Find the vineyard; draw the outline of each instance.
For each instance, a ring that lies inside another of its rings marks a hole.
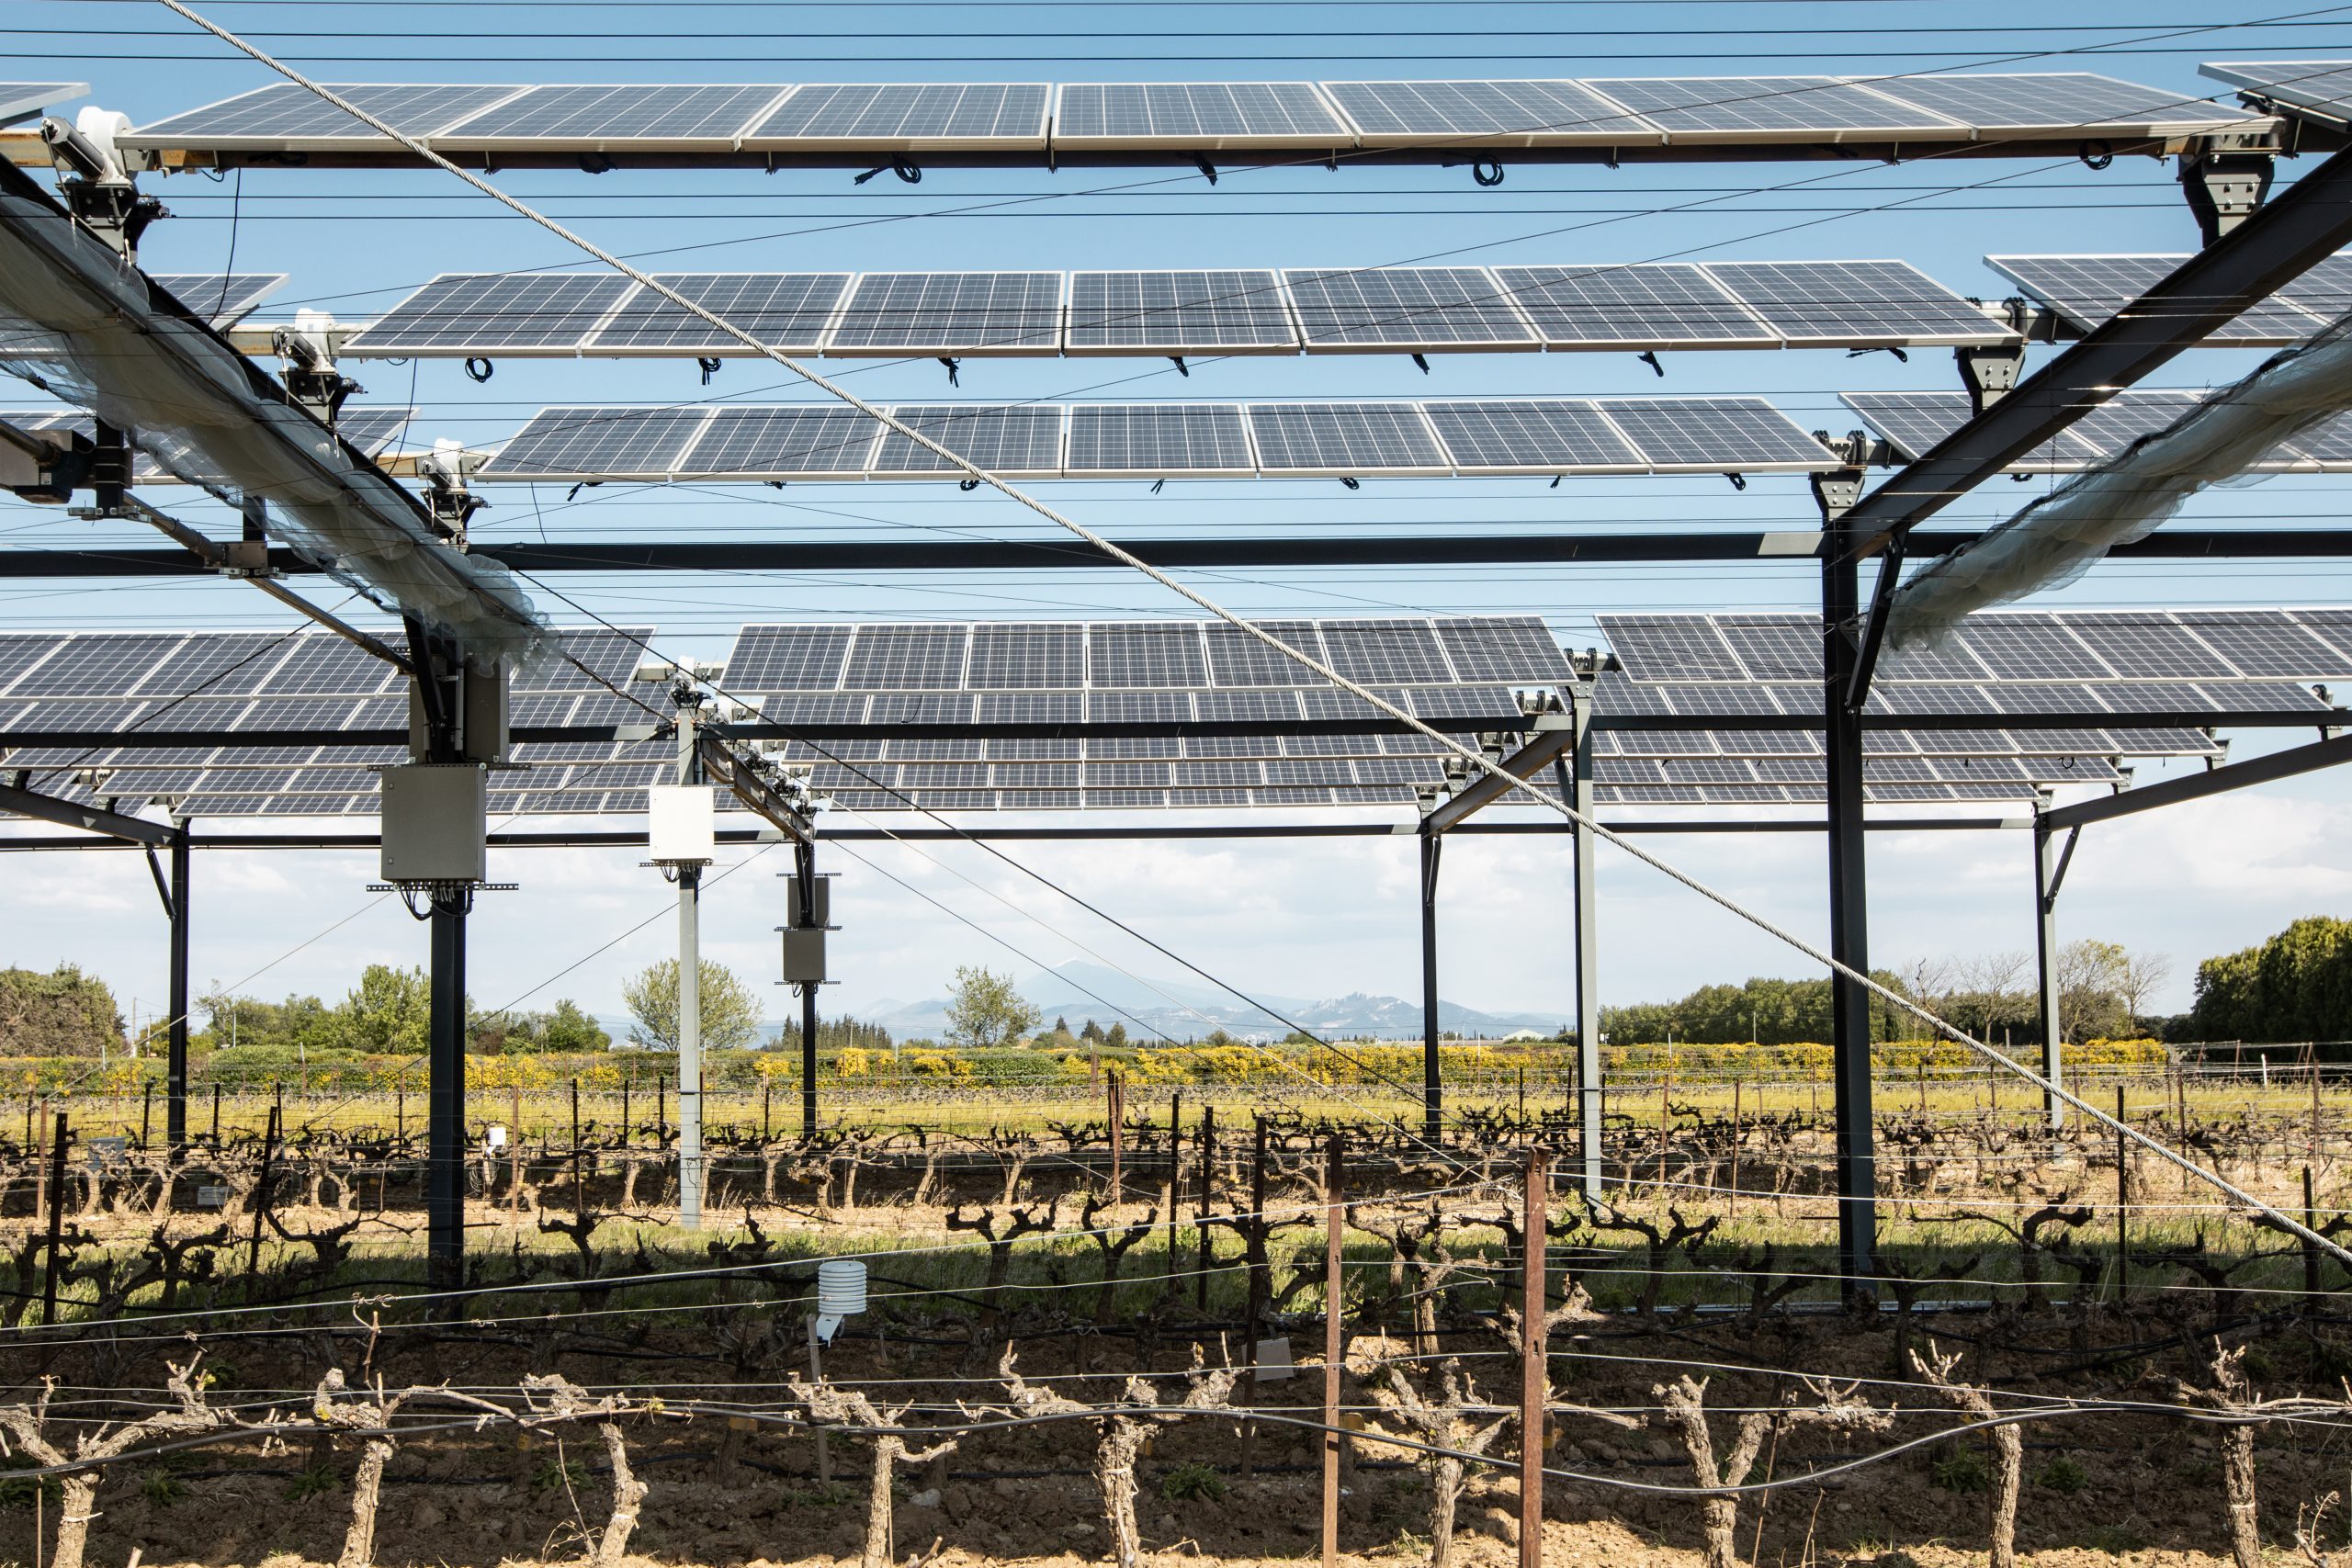
[[[1832,1126],[1796,1082],[1615,1087],[1596,1191],[1582,1189],[1572,1115],[1498,1091],[1463,1106],[1434,1143],[1410,1121],[1127,1098],[1115,1077],[1091,1103],[994,1105],[999,1125],[836,1118],[805,1139],[712,1112],[703,1234],[678,1227],[678,1158],[662,1102],[592,1094],[575,1131],[566,1096],[482,1093],[476,1107],[513,1118],[471,1145],[464,1280],[431,1282],[421,1258],[424,1146],[372,1097],[321,1117],[276,1097],[246,1097],[175,1157],[94,1100],[0,1148],[9,1243],[0,1307],[14,1378],[0,1534],[15,1561],[409,1563],[458,1559],[952,1562],[1065,1554],[1126,1564],[1166,1551],[1272,1561],[1335,1547],[1363,1561],[1499,1562],[1517,1548],[1531,1434],[1553,1561],[1686,1562],[1944,1562],[2149,1549],[2242,1564],[2341,1551],[2347,1274],[2332,1257],[2079,1117],[2053,1133],[2039,1106],[1984,1077],[1928,1081],[1882,1094],[1878,1276],[1858,1291],[1838,1279]],[[2097,1084],[2136,1129],[2339,1235],[2352,1097],[2324,1075],[2136,1067]],[[819,1342],[820,1265],[864,1264],[864,1299]],[[1531,1219],[1546,1243],[1530,1279]]]

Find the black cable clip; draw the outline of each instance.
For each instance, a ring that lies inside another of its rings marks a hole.
[[[491,358],[481,356],[469,356],[464,363],[465,373],[477,384],[489,382],[494,373],[494,367]]]
[[[959,490],[967,492],[977,490],[982,482],[978,479],[967,477],[959,481]]]
[[[1164,478],[1155,480],[1151,486],[1148,493],[1157,495],[1160,492],[1166,481]]]
[[[2078,149],[2078,158],[2087,167],[2095,171],[2104,170],[2113,164],[2113,152],[2109,143],[2101,140],[2086,140]]]
[[[1735,491],[1743,491],[1747,488],[1747,483],[1743,474],[1736,472],[1727,472],[1724,476],[1730,482]]]
[[[1361,489],[1360,481],[1353,478],[1341,478],[1340,482],[1343,486],[1351,491],[1357,491]]]
[[[1638,360],[1647,365],[1658,378],[1663,378],[1666,374],[1658,355],[1653,351],[1641,351],[1636,356]]]
[[[912,163],[904,160],[869,169],[854,176],[854,186],[862,186],[887,172],[896,175],[904,184],[919,185],[922,178],[922,170]]]
[[[1415,352],[1410,355],[1411,360],[1423,374],[1427,375],[1430,373],[1430,367],[1427,357],[1423,353]]]
[[[1190,370],[1182,355],[1171,355],[1170,362],[1181,376],[1189,378]]]
[[[1196,154],[1193,161],[1197,168],[1213,186],[1217,184],[1219,176],[1217,170],[1205,156]]]
[[[1562,482],[1563,475],[1556,475],[1546,489],[1556,490]]]
[[[701,374],[701,383],[707,387],[721,367],[723,362],[717,356],[696,356],[696,363]]]
[[[1905,349],[1897,345],[1886,344],[1869,347],[1849,348],[1847,353],[1849,359],[1883,352],[1891,355],[1900,363],[1908,364],[1908,355]]]
[[[1492,187],[1500,186],[1505,180],[1505,168],[1499,161],[1489,160],[1472,163],[1474,183],[1484,187]]]
[[[940,356],[938,362],[946,368],[951,387],[960,387],[959,372],[960,368],[960,359],[949,356]]]

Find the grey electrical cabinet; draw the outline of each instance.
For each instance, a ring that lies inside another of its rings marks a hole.
[[[826,931],[821,928],[805,929],[785,927],[782,931],[783,983],[789,985],[820,985],[826,983]]]
[[[486,880],[487,770],[479,764],[408,764],[381,771],[381,877],[392,884],[480,883]]]
[[[830,929],[830,891],[831,877],[830,874],[820,874],[812,879],[811,900],[813,918],[806,924],[817,929]],[[796,875],[786,874],[787,923],[793,927],[802,926],[798,879]]]

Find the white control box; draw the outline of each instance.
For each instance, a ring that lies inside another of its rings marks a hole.
[[[459,884],[486,882],[487,770],[477,763],[413,764],[383,769],[380,777],[382,830],[380,873],[384,882],[395,884]]]
[[[708,864],[715,859],[715,802],[711,785],[655,784],[648,788],[649,859],[661,863]]]

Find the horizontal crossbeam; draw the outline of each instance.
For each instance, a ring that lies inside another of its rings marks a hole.
[[[72,803],[12,784],[0,784],[0,810],[144,845],[170,846],[175,834],[169,825],[132,817],[100,807]]]
[[[2352,761],[2352,735],[2344,735],[2238,762],[2053,809],[2043,814],[2042,821],[2052,829],[2071,829],[2244,788]]]

